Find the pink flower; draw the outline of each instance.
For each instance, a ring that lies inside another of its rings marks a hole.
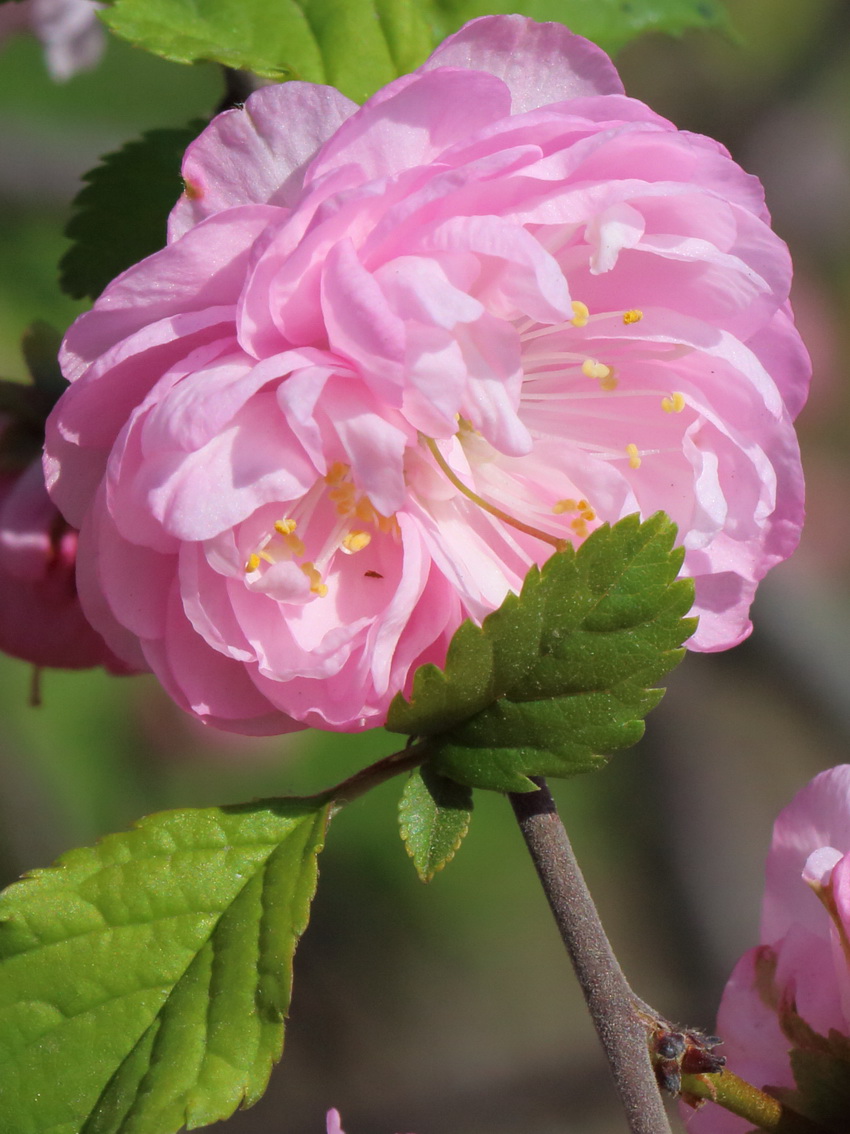
[[[326,1121],[326,1126],[327,1134],[345,1134],[341,1126],[341,1117],[339,1113],[336,1109],[332,1109],[327,1112]]]
[[[341,1127],[341,1117],[339,1113],[336,1109],[332,1109],[327,1112],[326,1123],[327,1134],[345,1134]]]
[[[790,1055],[795,1046],[818,1046],[812,1035],[828,1038],[831,1031],[850,1037],[850,810],[850,765],[839,766],[820,774],[799,793],[777,818],[767,863],[759,945],[741,957],[724,991],[717,1022],[730,1070],[760,1088],[795,1088]],[[709,1103],[687,1120],[689,1129],[704,1134],[735,1134],[751,1129],[751,1124]]]
[[[178,703],[209,722],[241,732],[275,732],[305,724],[348,730],[382,723],[390,701],[424,661],[442,662],[452,633],[466,616],[480,621],[563,541],[579,542],[602,521],[664,509],[678,522],[701,618],[693,649],[731,647],[749,632],[748,610],[758,579],[798,542],[803,485],[791,420],[805,400],[809,366],[788,307],[788,250],[769,228],[760,185],[711,140],[682,132],[624,94],[613,65],[598,48],[558,26],[506,15],[475,20],[445,42],[417,72],[392,83],[359,108],[333,89],[297,82],[261,89],[244,106],[220,115],[188,149],[183,166],[186,190],[170,217],[169,246],[120,276],[67,334],[62,363],[72,384],[49,422],[47,470],[52,495],[80,533],[80,583],[87,614],[121,657],[154,670]]]
[[[37,458],[19,475],[0,474],[0,651],[41,666],[78,669],[104,664],[114,672],[127,671],[85,619],[78,600],[75,583],[77,533],[68,526],[47,494],[41,460]]]
[[[91,69],[99,60],[104,49],[105,33],[95,13],[102,6],[90,0],[20,0],[0,5],[0,41],[17,32],[31,32],[40,40],[44,48],[45,63],[50,74],[57,81],[67,80],[80,70]]]

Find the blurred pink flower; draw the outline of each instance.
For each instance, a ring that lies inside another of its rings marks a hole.
[[[791,272],[787,249],[769,228],[761,187],[712,140],[682,132],[624,93],[605,53],[561,26],[502,15],[474,21],[446,41],[417,72],[391,83],[360,108],[331,88],[297,82],[265,88],[214,120],[184,156],[185,192],[171,215],[168,246],[120,276],[66,335],[62,364],[71,383],[48,426],[48,477],[52,495],[80,534],[80,587],[87,614],[121,657],[154,670],[179,704],[217,726],[261,734],[307,725],[346,730],[381,724],[392,699],[424,661],[442,662],[452,633],[465,616],[481,621],[561,540],[579,543],[601,522],[663,509],[678,523],[702,621],[690,646],[707,651],[732,646],[749,632],[748,610],[758,579],[796,546],[802,515],[802,480],[792,419],[805,399],[810,368],[786,302]]]
[[[327,1128],[327,1134],[345,1134],[341,1126],[341,1117],[339,1113],[336,1109],[332,1109],[327,1112],[326,1120]]]
[[[42,42],[47,70],[55,80],[62,81],[67,80],[79,71],[91,68],[99,61],[105,45],[105,32],[96,15],[97,11],[102,5],[90,0],[14,0],[0,5],[0,42],[16,32],[31,32]]]
[[[336,1109],[332,1109],[327,1112],[326,1120],[327,1134],[345,1134],[341,1127],[341,1117],[339,1113]]]
[[[716,1024],[729,1070],[760,1088],[795,1088],[790,1056],[795,1046],[815,1050],[827,1043],[830,1032],[850,1037],[850,781],[850,765],[841,765],[816,776],[780,814],[775,824],[767,864],[759,946],[747,952],[736,965],[724,992]],[[753,1125],[710,1103],[687,1117],[688,1129],[699,1134],[742,1134]]]
[[[41,666],[65,668],[86,668],[103,664],[115,672],[126,672],[126,667],[116,659],[87,621],[80,607],[75,584],[77,533],[68,526],[47,494],[41,460],[37,458],[20,475],[0,474],[0,651]]]

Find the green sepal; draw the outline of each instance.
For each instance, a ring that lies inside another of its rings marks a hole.
[[[257,0],[116,0],[101,16],[114,33],[147,50],[177,62],[213,61],[235,69],[244,69],[271,80],[299,79],[333,85],[356,101],[363,101],[378,88],[419,65],[433,47],[432,33],[421,0]]]
[[[282,1048],[284,1020],[290,1002],[292,953],[306,924],[316,881],[316,857],[322,846],[329,805],[306,800],[282,800],[237,807],[165,812],[143,819],[134,829],[62,856],[53,867],[33,872],[0,896],[0,1130],[26,1134],[165,1134],[218,1121],[259,1098]]]
[[[438,775],[426,764],[410,773],[399,804],[400,834],[421,881],[428,882],[451,861],[469,829],[473,808],[472,791],[467,787]]]
[[[123,271],[165,246],[167,218],[182,192],[181,165],[185,150],[207,124],[201,120],[196,120],[183,127],[152,130],[129,142],[119,151],[104,156],[101,163],[84,175],[85,186],[75,198],[66,234],[73,242],[60,261],[60,287],[73,298],[97,298],[106,286]]]
[[[46,322],[36,321],[25,332],[22,338],[22,351],[26,365],[32,379],[31,383],[0,380],[0,474],[17,475],[40,457],[43,448],[45,420],[67,384],[59,369],[58,356],[61,334]]]
[[[681,643],[695,630],[695,620],[683,617],[693,603],[693,581],[677,578],[685,552],[674,546],[676,526],[660,512],[642,524],[637,515],[598,529],[576,551],[570,547],[553,555],[541,569],[531,568],[519,596],[512,595],[478,627],[464,622],[451,641],[444,671],[430,664],[417,670],[409,703],[399,694],[390,705],[387,726],[391,731],[432,738],[432,770],[466,785],[501,791],[533,791],[529,775],[569,776],[601,766],[606,755],[636,742],[643,733],[643,717],[660,699],[664,691],[651,687],[682,659]]]
[[[36,320],[26,330],[22,338],[22,351],[25,363],[44,405],[50,409],[69,384],[62,374],[58,360],[58,356],[63,334],[43,320]]]

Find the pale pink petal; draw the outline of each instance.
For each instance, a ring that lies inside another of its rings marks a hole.
[[[422,68],[455,67],[486,71],[501,78],[511,90],[513,114],[569,99],[599,94],[622,94],[623,87],[615,68],[604,52],[589,41],[568,31],[561,23],[538,24],[519,15],[483,16],[467,24],[437,48]]]
[[[504,84],[489,75],[458,71],[450,71],[437,75],[419,73],[396,80],[374,96],[348,119],[322,149],[305,178],[308,185],[339,166],[354,165],[366,180],[434,162],[449,146],[510,114],[510,95]]]
[[[250,202],[288,207],[296,203],[301,190],[304,170],[321,146],[358,107],[333,87],[295,81],[267,86],[253,93],[242,106],[220,114],[187,149],[181,169],[186,188],[169,219],[168,242],[174,241],[196,223],[217,212]]]
[[[766,869],[766,887],[762,912],[761,939],[768,943],[779,941],[796,921],[808,925],[819,924],[825,933],[829,926],[822,906],[810,888],[801,881],[806,861],[812,851],[822,847],[833,847],[845,853],[850,852],[850,765],[841,765],[816,776],[780,814],[775,823],[772,843]]]

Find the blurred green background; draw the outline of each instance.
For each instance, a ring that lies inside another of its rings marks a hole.
[[[738,42],[702,33],[671,40],[647,36],[618,58],[628,91],[684,127],[718,136],[764,183],[777,228],[791,245],[797,266],[795,305],[815,362],[814,395],[800,423],[809,482],[809,521],[802,548],[760,591],[754,638],[728,655],[690,656],[676,674],[640,748],[618,756],[604,772],[554,788],[621,961],[640,995],[677,1020],[710,1028],[726,974],[740,953],[756,941],[763,860],[774,815],[813,773],[846,759],[850,729],[850,567],[848,401],[845,358],[850,280],[850,5],[844,0],[732,0]],[[299,951],[286,1055],[263,1102],[219,1128],[237,1134],[322,1134],[326,1108],[339,1107],[348,1134],[539,1134],[616,1132],[625,1129],[567,964],[504,799],[478,798],[472,830],[456,861],[427,888],[418,882],[396,834],[395,809],[401,783],[391,783],[341,813],[330,830],[312,922]],[[155,809],[227,802],[322,787],[397,746],[392,737],[305,735],[249,742],[206,732],[175,709],[150,678],[114,679],[100,672],[43,674],[41,707],[31,707],[31,667],[0,660],[0,866],[5,880]],[[100,155],[153,126],[178,125],[211,111],[221,96],[221,78],[213,67],[180,68],[113,41],[100,68],[57,87],[44,71],[37,43],[21,38],[5,46],[0,62],[0,377],[23,377],[19,336],[35,317],[64,327],[81,308],[56,289],[56,262],[64,247],[62,231],[80,176]]]

